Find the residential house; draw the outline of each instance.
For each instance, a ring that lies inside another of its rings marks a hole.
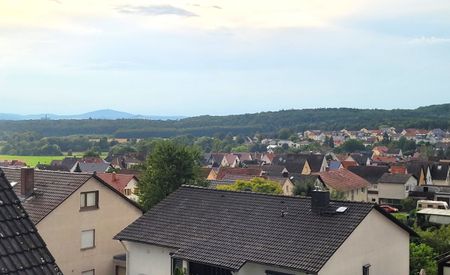
[[[368,193],[368,201],[376,203],[378,202],[378,181],[384,174],[389,172],[389,166],[355,166],[353,167],[349,167],[348,170],[359,176],[363,178],[370,183],[367,193]]]
[[[131,174],[117,174],[114,172],[112,173],[97,173],[98,177],[124,195],[128,198],[134,201],[138,201],[139,190],[138,183],[139,182],[137,177]]]
[[[418,185],[429,185],[433,184],[432,180],[431,173],[428,163],[429,162],[421,161],[410,161],[406,163],[407,172],[413,174],[413,176],[417,179],[418,183]]]
[[[377,146],[372,149],[373,154],[372,157],[377,156],[385,156],[386,154],[389,150],[390,149],[385,146]]]
[[[292,175],[292,173],[289,177],[289,181],[287,181],[283,184],[282,188],[283,190],[283,194],[287,196],[291,196],[295,195],[296,190],[294,189],[298,188],[304,192],[304,195],[309,195],[310,191],[314,190],[315,186],[319,185],[317,183],[318,175],[314,174],[315,175],[309,174],[311,175],[296,174]]]
[[[73,173],[35,170],[31,168],[12,169],[4,168],[3,170],[8,180],[14,184],[14,190],[21,199],[23,205],[31,220],[37,228],[56,260],[63,273],[68,274],[114,274],[113,257],[124,252],[124,248],[112,239],[115,234],[142,215],[142,211],[136,203],[127,198],[96,175],[89,173]]]
[[[319,173],[318,181],[328,190],[330,190],[331,194],[342,199],[353,201],[368,202],[368,196],[367,191],[370,185],[370,183],[363,178],[353,173],[346,169],[341,169],[339,170],[327,171]]]
[[[284,154],[282,155],[278,155],[272,159],[272,165],[282,166],[286,168],[289,174],[290,173],[299,173],[304,174],[306,175],[311,173],[312,171],[308,161],[308,158],[305,156],[297,154]]]
[[[63,275],[56,263],[54,258],[43,241],[35,225],[33,224],[22,205],[21,201],[16,195],[1,169],[0,170],[0,250],[0,272],[3,274],[22,274]]]
[[[126,248],[127,274],[147,274],[170,275],[177,269],[185,269],[188,275],[209,275],[213,274],[230,275],[253,275],[257,274],[278,275],[304,275],[308,274],[329,275],[369,274],[374,275],[399,274],[409,274],[409,248],[410,234],[416,233],[374,204],[353,202],[329,201],[329,192],[312,192],[312,198],[271,195],[248,192],[235,192],[183,186],[150,210],[143,216],[116,235],[115,239],[120,241]]]
[[[262,176],[261,175],[262,173],[262,169],[258,167],[259,168],[238,168],[222,167],[218,169],[212,169],[210,174],[207,179],[210,180],[237,179],[245,179]]]
[[[450,178],[450,168],[449,170],[450,165],[449,163],[439,162],[431,165],[431,169],[430,172],[433,183],[433,184],[438,185],[449,185],[450,183],[449,176]]]
[[[205,155],[206,162],[206,166],[211,168],[216,167],[220,167],[221,164],[224,157],[225,153],[210,153]]]
[[[19,160],[15,160],[7,161],[9,160],[5,160],[0,162],[0,167],[20,168],[27,166],[25,162]]]
[[[378,195],[380,204],[387,204],[397,206],[401,206],[401,200],[406,199],[409,195],[409,191],[412,191],[417,185],[417,181],[412,174],[394,174],[386,173],[378,180]]]
[[[239,167],[240,161],[239,157],[237,155],[230,153],[226,153],[228,154],[225,154],[221,162],[221,167],[230,167],[232,168]]]

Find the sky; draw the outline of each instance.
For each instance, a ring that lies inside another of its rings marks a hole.
[[[75,114],[106,108],[146,115],[220,115],[307,108],[336,107],[377,108],[409,108],[450,102],[450,1],[446,0],[263,0],[94,0],[0,0],[0,91],[1,113],[35,114],[40,113]]]

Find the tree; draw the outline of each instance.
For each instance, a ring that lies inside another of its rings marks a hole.
[[[283,192],[281,187],[278,182],[272,181],[262,178],[256,177],[249,181],[241,180],[237,180],[234,184],[230,185],[219,185],[216,187],[218,190],[241,191],[250,191],[259,193],[276,194],[282,194]]]
[[[289,129],[287,128],[283,128],[279,130],[278,134],[278,138],[281,139],[287,139],[291,136],[293,132]]]
[[[348,153],[352,153],[358,151],[362,151],[366,149],[364,145],[361,141],[354,139],[350,139],[346,141],[345,141],[340,148],[343,151]]]
[[[334,148],[335,147],[334,142],[334,140],[332,136],[331,136],[328,141],[328,144],[330,148]]]
[[[84,157],[100,157],[100,153],[97,151],[93,149],[90,150],[85,152],[83,156]]]
[[[416,231],[420,237],[421,242],[433,248],[434,251],[440,255],[446,253],[450,250],[450,225],[445,226],[441,226],[437,228],[430,228],[426,230],[422,230],[419,228],[415,228],[415,232]]]
[[[411,243],[410,246],[410,275],[418,275],[421,269],[425,269],[427,275],[437,275],[437,264],[435,259],[437,255],[433,248],[425,244],[421,244]]]
[[[146,211],[159,202],[171,193],[178,189],[182,184],[196,184],[196,180],[200,178],[200,152],[193,147],[179,144],[173,141],[167,140],[156,141],[155,145],[144,166],[144,172],[141,180],[139,183],[139,201]]]

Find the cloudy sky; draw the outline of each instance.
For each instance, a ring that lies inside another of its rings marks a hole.
[[[317,107],[406,108],[450,102],[450,0],[277,0],[172,0],[0,0],[0,113],[50,113],[69,114],[107,108],[135,113],[157,115],[231,114],[284,109]]]

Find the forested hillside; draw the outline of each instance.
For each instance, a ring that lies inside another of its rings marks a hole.
[[[334,108],[291,110],[285,110],[274,112],[265,112],[253,114],[222,116],[200,116],[174,121],[140,120],[48,120],[0,121],[0,132],[6,133],[32,131],[45,136],[90,135],[109,135],[124,138],[167,137],[180,135],[209,136],[231,134],[251,135],[257,132],[269,134],[277,132],[280,128],[289,128],[295,131],[303,131],[308,129],[337,130],[345,128],[351,130],[358,130],[362,128],[377,128],[385,126],[392,126],[398,128],[418,128],[431,129],[435,128],[450,129],[450,104],[443,104],[417,108],[413,110],[393,110]]]

